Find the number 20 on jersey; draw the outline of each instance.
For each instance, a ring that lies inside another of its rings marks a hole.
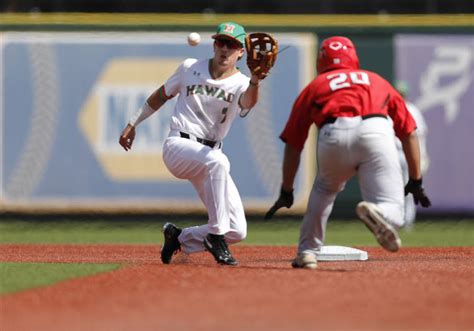
[[[339,73],[326,76],[329,81],[329,88],[333,91],[344,88],[349,88],[353,84],[366,85],[370,85],[369,77],[367,73],[363,72],[351,72],[347,73]]]

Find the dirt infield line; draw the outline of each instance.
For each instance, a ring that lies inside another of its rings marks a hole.
[[[42,330],[168,330],[231,330],[285,331],[312,330],[473,330],[474,326],[473,305],[474,248],[406,248],[395,254],[387,253],[378,248],[365,248],[369,253],[369,262],[321,262],[317,271],[291,269],[289,263],[294,253],[294,247],[235,246],[233,250],[240,263],[238,267],[218,267],[207,253],[188,256],[178,255],[171,265],[162,265],[158,258],[159,249],[155,246],[121,245],[0,245],[0,261],[51,262],[124,263],[120,270],[61,282],[55,285],[0,297],[1,331]]]

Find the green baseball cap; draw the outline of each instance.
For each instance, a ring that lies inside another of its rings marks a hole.
[[[213,35],[212,38],[215,39],[218,37],[225,37],[237,40],[242,46],[245,44],[245,40],[246,34],[245,29],[240,25],[236,23],[232,22],[225,22],[220,24],[217,28],[216,34]]]

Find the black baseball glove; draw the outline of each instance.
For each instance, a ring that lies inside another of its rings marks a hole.
[[[405,187],[405,195],[408,195],[408,193],[412,193],[413,195],[414,201],[416,205],[421,204],[421,206],[426,208],[431,206],[431,202],[430,200],[425,193],[422,184],[422,179],[416,180],[410,178],[408,182]]]
[[[269,209],[267,213],[265,214],[264,219],[268,219],[272,218],[276,211],[281,208],[284,207],[290,208],[292,205],[294,201],[293,191],[289,192],[287,192],[282,188],[281,188],[279,197],[273,206]]]

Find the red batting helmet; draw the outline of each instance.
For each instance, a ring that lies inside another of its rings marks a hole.
[[[326,71],[345,68],[350,69],[359,69],[359,61],[355,47],[351,40],[345,37],[339,36],[335,36],[324,40],[320,47],[317,65],[318,74]]]

